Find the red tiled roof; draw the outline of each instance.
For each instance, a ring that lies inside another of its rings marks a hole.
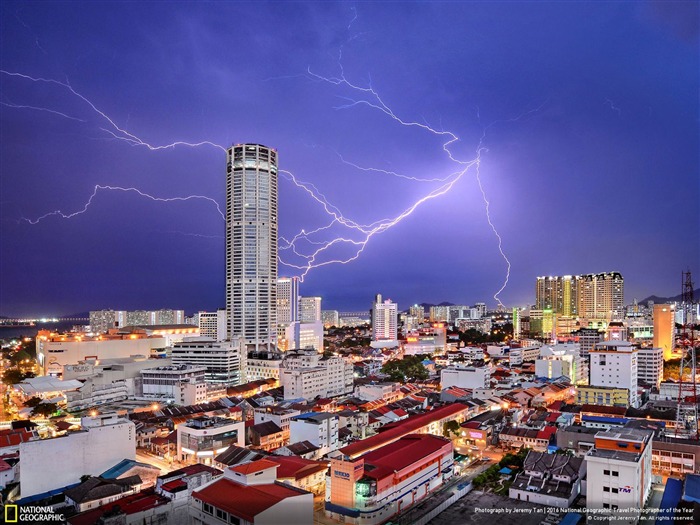
[[[255,516],[268,509],[287,498],[298,496],[305,493],[280,484],[244,485],[228,479],[223,478],[193,493],[193,497],[249,522],[254,522]]]
[[[431,423],[454,415],[460,412],[469,410],[469,406],[459,403],[454,403],[433,410],[427,413],[411,417],[407,419],[394,424],[392,427],[378,434],[354,443],[340,449],[341,454],[352,457],[357,457],[365,453],[383,446],[399,439],[404,436],[415,432]]]
[[[99,518],[116,507],[127,515],[135,514],[167,504],[170,500],[151,491],[143,491],[134,495],[128,496],[112,503],[97,508],[84,513],[79,514],[68,519],[68,523],[72,525],[93,525],[98,522]]]
[[[182,487],[187,488],[187,483],[181,478],[169,482],[162,485],[161,489],[168,492],[172,492],[177,489]]]
[[[398,440],[366,454],[363,457],[365,464],[365,476],[379,480],[391,475],[415,464],[422,459],[438,451],[451,442],[447,439],[427,434],[413,434],[402,437]],[[368,464],[374,466],[372,470],[367,469]]]
[[[248,474],[261,471],[270,468],[279,466],[278,464],[272,461],[265,459],[260,459],[247,463],[230,467],[229,466],[230,470],[243,474]]]
[[[557,430],[557,427],[553,426],[549,426],[545,427],[537,433],[537,438],[540,439],[544,439],[549,440],[552,435],[556,434]]]
[[[328,462],[308,460],[297,456],[278,456],[272,455],[269,459],[279,464],[277,471],[277,479],[293,478],[299,480],[317,473],[328,469]]]
[[[8,430],[4,431],[0,431],[0,448],[15,446],[19,445],[20,443],[30,441],[34,437],[33,433],[22,430]]]

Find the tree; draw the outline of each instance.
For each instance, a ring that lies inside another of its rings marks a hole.
[[[54,403],[41,403],[35,407],[32,411],[32,416],[41,416],[48,417],[52,415],[58,411],[58,406]]]
[[[452,420],[447,422],[443,424],[443,437],[449,438],[451,433],[457,436],[460,434],[461,428],[460,424],[456,420]]]
[[[9,369],[4,372],[2,380],[6,385],[13,385],[19,383],[25,379],[27,375],[16,369]]]
[[[38,397],[35,396],[29,399],[24,403],[26,407],[31,407],[31,408],[35,407],[41,403],[42,399]]]
[[[420,381],[428,379],[429,375],[427,370],[422,363],[422,356],[407,356],[402,359],[391,360],[384,364],[381,371],[389,376],[389,380],[403,383],[413,381]]]

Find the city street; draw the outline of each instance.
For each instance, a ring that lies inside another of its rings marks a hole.
[[[148,464],[160,469],[161,471],[161,475],[182,467],[183,465],[179,463],[171,463],[159,457],[146,452],[141,449],[137,449],[136,454],[136,461]]]

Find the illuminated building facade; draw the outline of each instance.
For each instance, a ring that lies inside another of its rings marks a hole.
[[[277,280],[277,323],[286,325],[299,320],[299,277],[282,277]]]
[[[239,144],[228,148],[227,153],[226,262],[226,306],[230,323],[229,338],[238,338],[247,351],[275,350],[277,335],[276,307],[278,230],[277,151],[271,148],[256,144]]]
[[[654,304],[653,313],[653,347],[661,348],[663,352],[664,360],[672,359],[675,345],[674,336],[675,322],[674,318],[675,314],[674,309],[670,304]]]
[[[536,300],[535,307],[539,310],[550,310],[555,314],[567,317],[576,317],[592,319],[612,319],[621,318],[624,313],[624,280],[620,272],[609,272],[605,273],[571,276],[546,276],[538,277],[536,283]]]
[[[321,312],[321,305],[322,297],[299,297],[299,321],[303,323],[309,323],[319,321],[322,319]]]
[[[383,302],[381,294],[377,294],[374,302],[372,306],[372,341],[397,341],[397,333],[398,315],[397,304],[388,299]]]

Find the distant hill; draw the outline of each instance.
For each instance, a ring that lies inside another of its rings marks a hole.
[[[653,301],[655,303],[660,303],[681,302],[681,294],[673,297],[661,297],[653,295],[639,301],[637,303],[645,303],[649,301]],[[694,290],[694,295],[695,301],[700,301],[700,288]]]

